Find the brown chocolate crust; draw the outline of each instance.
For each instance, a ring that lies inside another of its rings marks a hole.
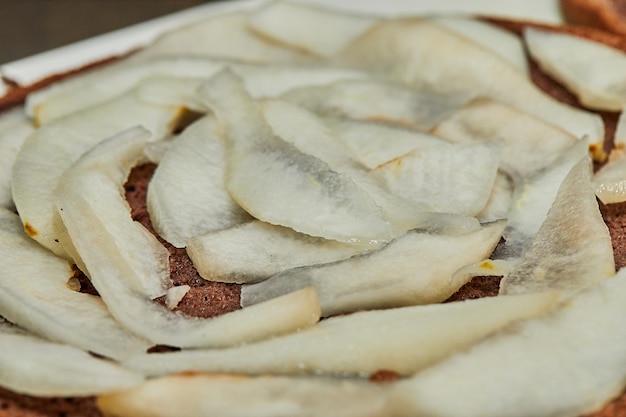
[[[561,10],[566,21],[577,25],[593,27],[607,31],[626,35],[626,1],[622,0],[560,0]]]

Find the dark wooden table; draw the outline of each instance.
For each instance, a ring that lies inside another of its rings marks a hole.
[[[6,63],[27,56],[126,26],[211,1],[212,0],[0,0],[0,64]]]

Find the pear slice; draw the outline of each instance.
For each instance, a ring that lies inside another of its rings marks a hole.
[[[225,157],[224,144],[217,124],[212,117],[208,116],[200,119],[186,129],[173,143],[160,162],[150,182],[147,194],[147,205],[154,228],[164,239],[179,248],[185,247],[190,237],[228,228],[250,220],[250,216],[232,199],[226,190],[224,177],[225,165]]]
[[[99,396],[97,402],[98,406],[106,416],[127,417],[187,417],[209,416],[232,417],[252,416],[260,417],[388,417],[387,393],[388,389],[384,386],[357,379],[337,379],[318,377],[314,378],[308,377],[304,378],[271,376],[247,377],[235,375],[189,373],[180,375],[174,375],[150,380],[133,389]]]
[[[71,346],[51,342],[13,329],[0,323],[0,369],[0,386],[21,394],[43,397],[78,396],[86,396],[130,389],[142,383],[144,378],[141,374],[124,368],[114,363],[94,357],[88,353]]]
[[[0,207],[0,252],[5,255],[0,260],[0,314],[22,327],[34,333],[51,340],[68,344],[119,360],[131,355],[145,352],[152,344],[135,336],[115,321],[100,298],[74,291],[68,287],[68,281],[74,273],[70,264],[65,260],[57,257],[24,235],[18,216]]]
[[[506,218],[512,206],[514,191],[514,184],[509,175],[501,171],[498,171],[490,196],[484,208],[475,216],[481,223],[492,222],[497,220]]]
[[[600,43],[569,34],[552,32],[533,28],[525,28],[524,37],[530,54],[544,71],[566,86],[570,91],[574,93],[583,105],[594,109],[614,111],[621,111],[626,103],[626,81],[623,74],[626,69],[626,56],[623,52]]]
[[[369,79],[337,82],[324,86],[297,88],[285,94],[280,98],[308,109],[318,114],[335,117],[339,116],[362,120],[367,120],[399,125],[423,131],[429,130],[439,121],[450,115],[473,97],[473,95],[439,93],[430,89],[421,89],[409,88],[405,85],[382,79]]]
[[[572,295],[586,287],[616,274],[611,237],[600,212],[591,184],[592,167],[589,157],[585,157],[577,163],[563,181],[545,220],[524,257],[511,273],[501,281],[500,294],[514,294],[552,290],[557,290],[566,295]]]
[[[496,142],[501,143],[502,159],[502,168],[514,177],[526,177],[551,163],[574,144],[578,140],[574,136],[562,129],[543,120],[504,104],[488,99],[480,98],[474,100],[438,124],[431,132],[435,135],[457,143]]]
[[[321,238],[312,237],[287,228],[258,221],[253,221],[217,232],[192,237],[187,243],[187,251],[200,275],[207,280],[224,282],[251,283],[263,280],[283,271],[299,267],[335,262],[376,249],[376,246],[364,247]]]
[[[626,327],[623,322],[626,311],[626,270],[622,269],[617,276],[592,286],[546,316],[528,320],[507,327],[464,352],[454,355],[392,388],[390,403],[395,407],[388,414],[396,416],[413,416],[417,415],[471,417],[581,416],[598,410],[623,391],[626,380]]]
[[[20,148],[25,140],[35,128],[25,115],[23,108],[17,108],[0,114],[0,207],[10,209],[14,207],[12,196],[11,172]]]
[[[478,96],[485,96],[512,106],[557,125],[580,139],[584,138],[593,150],[595,157],[601,160],[606,157],[603,150],[604,128],[601,116],[570,107],[555,100],[535,87],[530,80],[498,56],[428,20],[415,18],[384,21],[374,26],[337,55],[335,61],[346,66],[374,72],[419,88],[428,88],[438,92],[474,98]]]
[[[56,201],[60,214],[74,245],[90,273],[91,280],[114,317],[132,331],[157,344],[185,347],[220,347],[259,340],[269,336],[290,332],[314,324],[319,318],[319,304],[314,290],[309,288],[252,308],[240,310],[212,319],[201,319],[185,316],[181,313],[170,311],[151,300],[164,294],[170,284],[169,273],[168,252],[151,233],[140,224],[132,220],[128,205],[124,198],[123,185],[131,169],[142,157],[148,134],[145,129],[137,128],[122,133],[103,142],[83,155],[62,177],[55,193]]]
[[[329,57],[335,54],[356,37],[368,29],[377,19],[370,17],[344,13],[335,10],[290,2],[272,2],[253,13],[250,19],[250,27],[264,36],[297,49],[322,57]]]
[[[626,201],[626,159],[623,150],[612,150],[609,161],[596,172],[592,181],[596,195],[601,200],[603,204],[611,204],[620,203]]]
[[[139,102],[131,92],[100,105],[89,108],[49,124],[37,130],[26,139],[19,153],[13,169],[13,198],[27,233],[38,242],[59,256],[70,257],[60,242],[67,237],[57,213],[52,194],[62,174],[85,152],[106,138],[133,126],[142,125],[151,132],[155,140],[163,137],[171,129],[180,112],[179,108],[149,105]]]
[[[373,199],[360,188],[348,176],[335,172],[324,162],[299,150],[293,145],[276,136],[264,119],[261,106],[249,97],[240,79],[230,72],[222,72],[211,79],[201,90],[201,98],[214,112],[224,131],[227,153],[227,167],[226,186],[232,197],[247,211],[255,217],[266,222],[292,228],[302,233],[341,241],[368,244],[372,241],[388,241],[395,237],[395,231]],[[246,123],[241,123],[242,114],[246,114]]]
[[[150,376],[189,371],[258,374],[293,374],[304,373],[367,376],[383,369],[403,375],[409,375],[459,350],[466,348],[491,333],[514,321],[543,315],[553,308],[558,298],[555,292],[514,296],[492,297],[468,301],[362,312],[328,319],[311,328],[289,335],[230,349],[181,351],[159,355],[145,354],[126,360],[125,365],[143,372]]]
[[[392,242],[376,252],[327,265],[289,270],[256,284],[243,285],[241,295],[241,304],[246,306],[312,285],[318,290],[323,317],[366,309],[386,308],[442,302],[467,282],[451,281],[452,275],[463,266],[480,261],[488,257],[500,239],[505,223],[501,221],[485,225],[480,230],[460,235],[431,234],[412,231]]]

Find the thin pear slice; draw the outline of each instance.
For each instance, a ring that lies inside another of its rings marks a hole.
[[[190,237],[228,228],[252,219],[232,198],[226,190],[224,175],[225,167],[225,155],[224,144],[216,122],[212,117],[208,116],[197,121],[186,129],[172,144],[160,162],[150,182],[147,195],[147,205],[154,228],[164,239],[179,248],[185,247]]]
[[[504,104],[489,99],[479,98],[471,102],[438,124],[430,133],[456,143],[497,142],[501,144],[502,168],[514,177],[526,177],[551,163],[573,145],[578,140],[574,136],[562,129],[543,120]]]
[[[586,287],[616,274],[611,237],[599,209],[591,184],[592,167],[589,158],[585,157],[575,165],[563,181],[545,220],[536,235],[530,248],[515,269],[501,281],[500,294],[515,294],[552,290],[556,290],[566,295],[574,294]]]
[[[25,114],[23,108],[19,108],[5,112],[0,116],[0,208],[13,208],[11,172],[19,151],[24,141],[33,131],[34,127]]]
[[[6,210],[0,208],[0,252],[4,254],[0,261],[0,314],[20,326],[34,333],[53,341],[65,343],[109,357],[120,360],[146,351],[153,344],[135,336],[115,321],[100,298],[74,291],[68,287],[68,281],[74,274],[72,267],[66,260],[57,257],[24,235],[18,216]]]
[[[306,234],[347,242],[360,242],[366,245],[371,241],[390,241],[395,233],[392,226],[384,217],[382,211],[369,196],[348,177],[334,171],[323,161],[300,151],[293,145],[277,137],[265,121],[260,104],[251,100],[239,78],[228,72],[221,72],[201,88],[201,98],[213,110],[226,138],[227,160],[226,186],[232,197],[247,211],[255,217],[269,223],[285,226]],[[246,114],[246,123],[241,123],[242,114]]]
[[[55,207],[52,194],[62,174],[85,152],[104,139],[130,127],[141,125],[150,131],[154,140],[164,137],[173,126],[180,113],[180,108],[149,105],[139,102],[131,92],[97,106],[89,108],[49,124],[37,130],[26,139],[19,153],[13,169],[13,198],[27,233],[38,242],[58,255],[68,257],[68,252],[61,246],[61,241],[67,237]]]
[[[484,208],[475,217],[482,223],[490,222],[506,218],[512,206],[514,191],[514,183],[510,176],[502,171],[498,171],[490,196]]]
[[[22,394],[43,397],[72,397],[93,395],[130,389],[142,383],[144,378],[141,374],[124,368],[112,362],[96,358],[88,353],[72,346],[50,342],[40,338],[0,326],[0,370],[0,386]]]
[[[421,369],[471,345],[491,333],[514,321],[543,315],[555,306],[558,299],[556,292],[515,296],[491,297],[468,301],[362,312],[328,319],[313,327],[297,333],[231,349],[182,351],[160,355],[144,354],[126,361],[125,365],[143,372],[150,376],[189,371],[242,373],[249,374],[293,374],[304,373],[367,376],[383,369],[403,375],[410,375]]]
[[[584,138],[595,153],[595,157],[603,160],[606,156],[603,152],[604,128],[601,116],[570,107],[555,100],[535,87],[530,80],[499,57],[468,40],[424,19],[408,18],[380,22],[338,54],[335,59],[338,63],[351,67],[372,71],[419,88],[429,88],[438,92],[469,97],[486,96],[512,106],[557,125],[580,139]]]
[[[500,159],[500,152],[497,147],[481,144],[459,145],[443,143],[441,145],[411,151],[376,168],[373,173],[383,179],[391,191],[420,206],[433,212],[454,213],[475,217],[486,205],[491,195],[496,178]]]
[[[362,120],[367,120],[399,125],[423,131],[429,130],[439,121],[450,115],[473,97],[464,95],[439,93],[428,89],[417,89],[409,88],[405,85],[382,79],[371,79],[337,82],[324,86],[298,88],[288,92],[280,98],[308,109],[318,114],[335,117],[339,116]]]
[[[252,221],[235,227],[217,232],[192,237],[187,243],[187,251],[200,275],[207,280],[223,282],[252,283],[266,279],[285,270],[305,266],[335,262],[376,249],[376,247],[366,247],[313,237],[297,232],[291,229],[258,221]]]
[[[377,19],[372,17],[343,13],[335,10],[290,2],[279,1],[270,3],[252,14],[249,25],[254,30],[269,38],[297,49],[322,57],[329,57],[335,54],[351,41],[370,27]]]
[[[614,111],[621,111],[626,103],[626,56],[623,52],[600,43],[569,34],[552,32],[534,28],[525,28],[524,37],[530,54],[544,71],[566,86],[570,91],[574,93],[583,105],[594,109]]]
[[[392,415],[403,416],[508,417],[537,416],[581,416],[598,410],[623,391],[626,381],[626,327],[623,322],[626,311],[626,270],[621,270],[617,276],[593,286],[545,316],[525,321],[506,328],[469,349],[427,369],[408,380],[399,382],[393,389],[390,401],[395,406]]]
[[[511,32],[486,22],[469,17],[449,15],[447,16],[437,16],[432,18],[432,21],[459,35],[469,39],[484,48],[498,55],[523,74],[529,76],[530,72],[523,43],[520,38]]]
[[[155,343],[183,347],[220,347],[255,341],[270,336],[289,332],[314,324],[319,318],[319,304],[314,290],[309,288],[252,308],[240,310],[212,319],[198,319],[168,310],[151,300],[165,293],[165,287],[170,285],[168,252],[150,232],[132,220],[127,202],[124,197],[123,185],[132,167],[141,159],[147,139],[147,131],[137,128],[122,133],[103,142],[85,154],[63,175],[55,194],[56,202],[69,235],[90,273],[91,280],[114,317],[135,333]]]
[[[252,416],[260,417],[389,417],[386,400],[388,390],[384,386],[357,379],[303,378],[273,376],[245,377],[239,375],[203,374],[192,374],[174,375],[150,380],[133,389],[100,396],[97,401],[98,406],[105,416],[126,417],[192,417],[209,416],[232,417]]]
[[[467,282],[455,282],[450,279],[457,270],[466,265],[480,261],[488,257],[500,239],[505,223],[501,221],[485,225],[480,230],[461,235],[430,234],[412,231],[397,239],[378,251],[333,264],[295,269],[276,275],[265,281],[242,287],[241,302],[243,306],[249,305],[312,285],[318,290],[323,317],[366,309],[385,308],[442,302]]]

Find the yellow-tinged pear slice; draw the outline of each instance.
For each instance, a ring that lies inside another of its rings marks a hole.
[[[168,252],[150,232],[132,219],[124,194],[123,185],[132,167],[143,158],[143,151],[149,133],[140,127],[126,131],[103,142],[85,154],[64,174],[55,193],[56,204],[73,243],[89,271],[91,280],[114,317],[135,333],[155,343],[184,347],[220,347],[255,341],[270,336],[286,333],[312,325],[319,319],[319,305],[315,290],[308,288],[251,308],[240,310],[212,319],[199,319],[170,311],[154,302],[153,298],[164,294],[170,284],[169,275]]]
[[[0,207],[9,209],[14,207],[12,196],[12,169],[19,150],[27,137],[34,130],[34,126],[26,116],[22,108],[16,108],[16,109],[5,112],[0,115]]]
[[[267,280],[242,287],[241,302],[244,306],[253,304],[311,285],[318,289],[323,317],[366,309],[386,308],[443,302],[467,282],[451,280],[455,272],[466,265],[478,262],[488,257],[499,241],[505,225],[504,221],[483,225],[480,230],[462,234],[435,234],[412,231],[398,238],[378,251],[331,264],[290,270],[274,276]]]
[[[69,257],[68,253],[61,243],[67,236],[54,204],[53,192],[61,176],[82,154],[103,140],[125,129],[141,124],[152,133],[152,138],[156,140],[162,138],[174,127],[174,123],[180,115],[180,107],[158,106],[140,103],[130,91],[129,93],[48,124],[34,131],[25,141],[19,153],[13,168],[13,198],[27,233],[38,242],[60,256]]]
[[[557,292],[514,296],[491,297],[477,300],[361,312],[327,319],[308,329],[296,333],[230,349],[182,351],[160,355],[144,354],[127,360],[124,365],[152,376],[187,371],[240,373],[247,374],[296,374],[303,373],[368,376],[382,369],[405,375],[410,375],[421,369],[471,345],[491,333],[514,321],[544,315],[556,305],[558,299]]]
[[[537,62],[541,69],[563,84],[578,97],[579,101],[585,106],[601,110],[621,111],[626,102],[626,54],[620,50],[577,36],[527,27],[524,31],[524,37],[530,54]]]
[[[386,400],[388,390],[385,386],[358,379],[339,379],[320,377],[284,377],[267,375],[252,378],[239,375],[209,374],[190,373],[153,379],[133,389],[98,397],[97,404],[105,416],[126,417],[195,417],[203,416],[238,417],[246,416],[269,417],[389,417]]]
[[[621,270],[617,276],[592,286],[544,316],[508,326],[465,351],[459,353],[393,386],[389,404],[395,405],[388,413],[395,416],[513,417],[534,416],[581,416],[598,410],[623,391],[626,381],[626,329],[623,319],[626,314],[626,270]]]
[[[408,18],[384,21],[374,26],[334,57],[337,63],[383,75],[418,88],[428,88],[438,92],[471,98],[485,96],[512,106],[557,125],[580,139],[584,138],[593,149],[598,159],[605,159],[602,146],[604,138],[604,126],[600,116],[570,107],[555,100],[535,87],[529,79],[498,56],[428,20],[416,18]]]
[[[500,289],[500,294],[516,294],[552,290],[556,290],[566,295],[574,294],[586,287],[616,274],[611,237],[600,212],[591,183],[592,167],[589,157],[585,157],[574,166],[563,181],[544,221],[524,257],[502,281]]]

